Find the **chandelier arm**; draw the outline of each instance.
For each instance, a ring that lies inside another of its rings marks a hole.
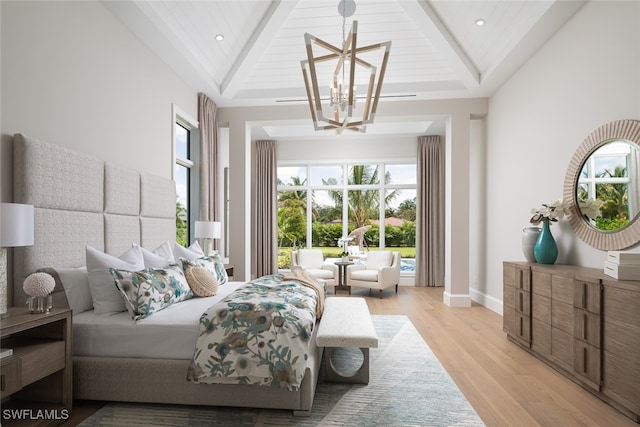
[[[320,96],[318,88],[316,71],[315,66],[313,59],[313,54],[312,47],[311,43],[307,43],[306,48],[307,48],[307,52],[310,76],[311,79],[316,110],[318,111],[322,109],[321,104]]]
[[[381,69],[380,74],[378,79],[378,83],[374,100],[371,119],[373,120],[377,111],[377,107],[381,91],[382,85],[384,78],[389,57],[391,42],[390,41],[382,44],[386,46]]]
[[[337,55],[341,55],[342,53],[342,49],[336,47],[324,41],[323,40],[312,36],[312,41],[319,46],[328,50],[336,54]]]
[[[312,101],[312,97],[309,82],[308,74],[304,63],[305,61],[301,61],[302,65],[302,70],[304,82],[311,114],[314,124],[316,126],[318,121],[317,114]]]
[[[355,79],[356,54],[357,34],[357,27],[358,21],[353,21],[352,25],[352,29],[350,33],[351,44],[350,55],[349,92],[349,100],[348,104],[349,112],[348,116],[352,116],[352,111],[354,107],[355,101],[354,97],[355,97],[354,89]]]
[[[375,67],[370,75],[370,77],[365,104],[363,112],[363,122],[369,122],[369,117],[371,106],[371,97],[373,89],[375,82]]]

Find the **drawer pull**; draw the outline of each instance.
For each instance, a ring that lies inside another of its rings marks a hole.
[[[587,341],[587,337],[588,317],[586,313],[583,316],[583,339]]]
[[[521,316],[519,319],[519,335],[522,336],[524,335],[523,330],[523,319]]]
[[[586,374],[587,374],[587,362],[588,354],[587,349],[585,346],[583,349],[583,373]]]
[[[582,308],[585,309],[587,308],[587,303],[588,287],[587,283],[583,283],[582,302]]]
[[[519,310],[522,312],[524,312],[523,301],[523,293],[519,293]]]

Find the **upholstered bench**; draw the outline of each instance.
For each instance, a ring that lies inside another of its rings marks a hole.
[[[316,345],[324,348],[323,363],[325,367],[325,379],[330,382],[341,382],[367,384],[369,380],[369,348],[378,348],[378,338],[366,302],[363,298],[339,297],[330,297],[325,300],[325,306],[316,337]],[[345,373],[336,369],[332,362],[332,356],[336,348],[359,348],[363,355],[363,363],[355,373]]]

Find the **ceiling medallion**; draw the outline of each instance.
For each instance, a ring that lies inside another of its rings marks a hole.
[[[391,45],[391,41],[357,48],[358,21],[353,21],[349,34],[345,37],[345,18],[355,13],[355,2],[351,0],[342,0],[338,7],[342,18],[343,46],[337,47],[305,32],[307,59],[301,61],[302,70],[307,96],[315,130],[334,130],[340,135],[345,129],[358,132],[365,132],[367,124],[372,123],[375,117]],[[327,110],[332,110],[327,117],[324,112],[318,82],[317,67],[322,67],[326,62],[335,63],[331,80],[328,100],[329,104]],[[361,114],[356,113],[356,82],[359,79],[366,82],[367,89]],[[375,51],[382,51],[381,65],[377,74],[378,67],[363,59],[363,54],[369,54]],[[322,56],[314,54],[313,46],[323,49]]]

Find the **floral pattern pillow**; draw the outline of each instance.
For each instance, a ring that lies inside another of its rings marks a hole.
[[[172,264],[164,268],[149,268],[139,271],[131,271],[108,268],[115,281],[118,289],[124,298],[125,304],[129,312],[136,321],[143,319],[173,304],[193,297],[193,292],[189,286],[182,270],[178,264]]]
[[[186,271],[188,267],[201,267],[206,268],[209,272],[215,276],[219,285],[225,284],[228,280],[228,276],[221,256],[216,251],[212,255],[201,257],[191,260],[182,257],[180,258],[184,270]]]

